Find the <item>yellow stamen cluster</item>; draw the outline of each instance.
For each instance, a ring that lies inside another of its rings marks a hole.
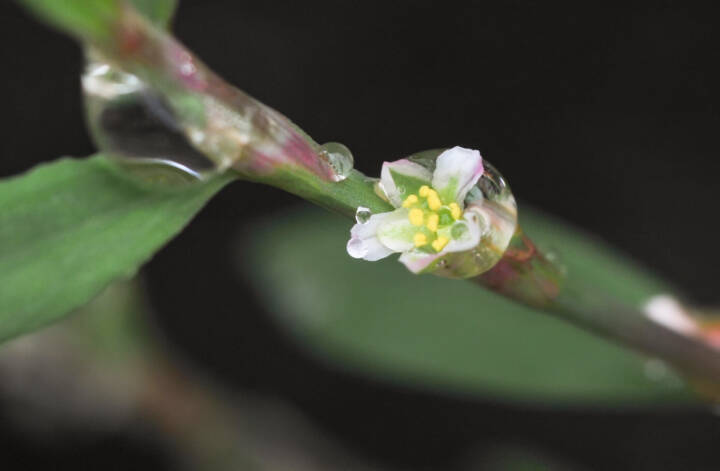
[[[416,226],[422,226],[423,224],[424,218],[424,214],[422,210],[418,208],[414,208],[409,211],[408,216],[411,223]]]
[[[438,252],[439,252],[446,246],[449,241],[446,237],[440,236],[436,239],[436,240],[431,243],[432,247]]]
[[[413,241],[415,247],[423,247],[429,245],[436,252],[441,252],[449,242],[449,238],[436,234],[440,226],[441,218],[439,212],[442,208],[446,208],[445,214],[449,213],[453,220],[453,222],[461,218],[463,213],[459,205],[455,201],[444,206],[436,190],[424,185],[419,188],[418,193],[407,196],[401,206],[408,209],[408,218],[411,224],[419,228],[424,227],[414,234]]]
[[[418,203],[418,199],[417,195],[412,194],[406,198],[402,205],[403,207],[407,208],[417,203]]]
[[[439,220],[439,215],[435,213],[433,213],[428,216],[426,225],[429,230],[433,232],[436,232],[438,228]]]
[[[462,215],[462,211],[459,206],[456,202],[451,202],[448,206],[451,212],[452,217],[456,220],[460,218]]]

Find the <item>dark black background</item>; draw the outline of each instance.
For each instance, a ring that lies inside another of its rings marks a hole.
[[[291,118],[318,141],[340,141],[351,147],[359,170],[377,175],[380,163],[423,149],[457,145],[476,148],[506,176],[521,204],[542,208],[602,237],[673,282],[695,302],[719,303],[717,233],[720,107],[717,15],[713,9],[688,9],[683,2],[654,2],[654,6],[612,9],[579,2],[565,5],[542,2],[256,2],[183,0],[174,27],[179,38],[228,80]],[[179,238],[168,245],[143,271],[160,327],[188,358],[234,388],[272,393],[298,404],[323,429],[360,454],[407,469],[452,469],[471,449],[502,441],[525,444],[589,469],[718,469],[713,456],[720,438],[720,419],[699,413],[538,411],[479,401],[465,401],[390,387],[327,369],[304,356],[269,319],[237,276],[230,261],[231,243],[252,218],[298,202],[294,197],[257,185],[237,183],[222,191]],[[0,5],[0,82],[2,127],[0,176],[13,175],[61,155],[85,155],[94,151],[83,126],[78,76],[82,66],[82,53],[75,43],[37,23],[13,3]],[[102,464],[105,456],[122,454],[130,465],[163,460],[125,437],[86,438],[63,447],[44,448],[0,425],[0,452],[24,460],[28,470],[48,463],[67,470],[81,459]]]

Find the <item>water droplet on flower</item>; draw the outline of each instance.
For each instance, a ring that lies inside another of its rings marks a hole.
[[[456,240],[462,238],[464,234],[468,232],[468,230],[467,223],[461,222],[457,222],[459,223],[454,224],[451,229],[451,237]]]
[[[442,259],[437,262],[437,266],[440,268],[447,268],[448,264],[447,260],[443,259]]]
[[[328,164],[332,170],[333,174],[333,180],[337,182],[345,180],[353,168],[354,160],[351,151],[343,144],[335,142],[331,142],[321,145],[319,151],[321,156]]]
[[[479,246],[464,252],[457,252],[448,256],[453,263],[444,276],[456,278],[464,278],[476,276],[489,270],[501,259],[511,240],[517,226],[517,209],[514,197],[504,178],[487,160],[483,159],[483,173],[475,186],[469,190],[463,204],[466,213],[471,209],[481,235]],[[433,172],[435,169],[437,158],[445,149],[436,149],[413,154],[407,158]],[[461,237],[460,228],[453,237]]]
[[[154,182],[175,183],[197,180],[215,169],[215,165],[189,142],[184,127],[166,98],[144,84],[138,77],[115,69],[107,64],[91,62],[87,67],[82,79],[86,110],[90,132],[99,149],[109,155],[116,158],[134,173],[143,179]]]
[[[356,218],[356,222],[360,224],[364,224],[368,222],[372,215],[372,212],[367,208],[361,206],[357,208],[355,218]]]

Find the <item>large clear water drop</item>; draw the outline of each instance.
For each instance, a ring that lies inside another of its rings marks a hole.
[[[517,227],[517,206],[513,195],[505,179],[487,160],[483,159],[484,172],[476,184],[468,193],[464,202],[465,208],[472,207],[479,215],[483,228],[480,243],[470,251],[448,253],[442,260],[436,261],[433,273],[450,278],[466,278],[479,275],[489,270],[499,262],[508,248]],[[434,172],[437,158],[445,149],[436,149],[413,154],[407,158]]]
[[[196,180],[213,172],[215,164],[194,147],[189,140],[185,128],[176,115],[174,110],[163,96],[147,86],[135,76],[118,70],[106,64],[92,62],[87,65],[82,81],[88,124],[92,137],[99,149],[118,160],[131,171],[146,180],[173,183]]]

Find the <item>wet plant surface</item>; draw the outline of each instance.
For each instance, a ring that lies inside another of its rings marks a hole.
[[[175,30],[179,37],[225,77],[287,115],[322,142],[338,139],[352,149],[357,169],[375,176],[381,164],[423,149],[460,144],[479,149],[509,178],[521,209],[528,204],[545,209],[619,247],[696,301],[718,304],[715,277],[717,224],[710,218],[716,198],[716,138],[718,94],[711,84],[718,73],[707,58],[718,39],[707,13],[673,6],[631,11],[556,9],[538,5],[488,6],[459,3],[441,8],[368,2],[360,7],[327,3],[311,8],[274,2],[253,5],[219,2],[215,6],[184,0],[177,15]],[[363,351],[349,350],[347,364],[319,355],[282,320],[263,287],[267,267],[249,252],[260,226],[274,220],[282,227],[298,199],[272,188],[244,182],[230,185],[217,195],[182,234],[161,251],[140,272],[154,331],[180,359],[240,396],[276,397],[302,412],[313,428],[334,439],[360,463],[370,463],[379,469],[512,469],[512,463],[530,462],[538,469],[714,469],[720,420],[705,407],[672,402],[661,406],[637,403],[609,406],[517,402],[510,395],[474,393],[388,373],[377,376],[357,368]],[[83,70],[81,50],[70,40],[38,24],[15,5],[3,5],[2,12],[7,109],[13,111],[4,135],[1,175],[10,176],[63,154],[88,155],[94,150],[84,129],[79,74]],[[99,432],[73,428],[48,438],[16,423],[17,403],[4,396],[0,412],[1,454],[26,469],[96,468],[177,469],[173,456],[147,425],[130,422],[119,430]],[[155,155],[182,154],[188,167],[204,170],[209,166],[167,119],[167,106],[151,97],[102,116],[122,149],[140,153],[124,132],[162,133],[168,146],[151,149]],[[334,144],[325,149],[330,166],[340,175],[347,171],[347,152]],[[662,364],[650,361],[637,370],[651,381],[669,380]],[[314,229],[351,222],[323,218]],[[301,237],[288,231],[275,250]],[[346,257],[341,239],[328,257]],[[350,278],[332,270],[341,284]]]

